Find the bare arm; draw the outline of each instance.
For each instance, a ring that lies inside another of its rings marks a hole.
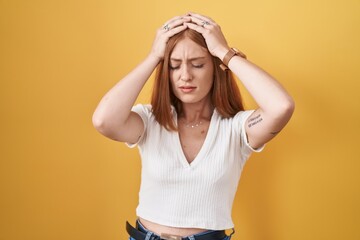
[[[281,84],[266,72],[259,67],[247,60],[238,56],[234,56],[228,64],[231,71],[238,77],[254,99],[259,107],[248,119],[246,125],[246,131],[249,143],[253,148],[258,148],[273,138],[284,127],[291,117],[294,110],[294,102],[291,97],[281,85]],[[188,27],[197,31],[203,35],[206,41],[209,50],[212,55],[217,57],[222,60],[230,48],[229,47],[219,25],[210,18],[199,14],[190,13],[192,23],[186,23]]]
[[[158,60],[150,55],[132,71],[119,82],[111,89],[107,92],[98,105],[94,113],[92,118],[94,126],[100,133],[109,138],[117,141],[136,142],[142,132],[144,127],[141,118],[135,113],[131,112],[131,109],[135,102],[141,90],[158,63]]]
[[[118,141],[135,143],[143,132],[144,126],[142,121],[139,115],[131,111],[131,109],[146,82],[164,55],[167,41],[173,35],[186,29],[184,22],[189,21],[189,18],[179,17],[174,17],[167,22],[168,28],[162,28],[158,29],[157,34],[150,53],[140,64],[105,94],[98,105],[93,115],[92,121],[94,126],[100,133],[109,138]]]
[[[240,80],[255,100],[259,107],[248,119],[246,125],[246,131],[249,143],[253,148],[258,148],[276,136],[276,134],[280,132],[290,119],[294,110],[294,102],[290,95],[286,91],[275,79],[266,72],[254,64],[247,60],[238,56],[234,56],[230,61],[228,66]]]

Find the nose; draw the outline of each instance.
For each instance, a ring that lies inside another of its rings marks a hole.
[[[188,81],[192,80],[192,75],[190,71],[190,70],[187,65],[184,65],[181,70],[181,74],[180,79],[183,81]]]

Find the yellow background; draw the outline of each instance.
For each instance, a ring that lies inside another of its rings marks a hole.
[[[360,174],[360,159],[358,138],[360,131],[360,49],[360,0],[334,0],[296,1],[283,0],[225,1],[201,1],[189,0],[175,1],[155,0],[149,1],[83,0],[34,0],[30,1],[0,0],[0,113],[0,155],[0,240],[64,240],[116,240],[128,238],[124,227],[126,219],[134,222],[140,176],[140,163],[137,150],[125,148],[124,144],[111,141],[98,134],[92,126],[91,115],[102,96],[120,79],[142,60],[149,51],[157,28],[170,18],[190,10],[210,16],[220,24],[229,43],[245,52],[251,60],[275,76],[289,90],[296,102],[296,111],[290,123],[278,137],[268,144],[263,153],[253,155],[245,167],[234,204],[233,217],[237,232],[233,239],[259,240],[360,239]],[[151,80],[139,97],[139,102],[147,103],[151,92]],[[248,109],[254,107],[254,102],[243,90]]]

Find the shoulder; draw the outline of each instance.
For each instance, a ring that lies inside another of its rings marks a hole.
[[[243,110],[238,112],[234,117],[235,118],[246,118],[252,114],[255,110],[253,109],[249,109],[251,110]]]
[[[149,118],[153,115],[152,110],[152,108],[151,104],[137,104],[132,107],[131,111],[137,113],[140,117],[144,119],[145,118]]]
[[[227,118],[222,116],[217,112],[215,112],[214,121],[218,123],[219,128],[223,130],[223,131],[227,130],[227,131],[235,133],[237,135],[241,134],[245,132],[246,123],[248,119],[255,110],[244,110],[237,112],[233,117],[229,117]]]
[[[148,112],[152,112],[152,105],[150,104],[137,104],[132,107],[132,111],[136,112],[139,111]]]

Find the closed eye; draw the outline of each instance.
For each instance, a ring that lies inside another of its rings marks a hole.
[[[172,65],[169,66],[171,70],[179,69],[179,66],[170,66]]]
[[[201,68],[205,65],[203,64],[200,64],[196,65],[192,65],[196,68]]]
[[[201,68],[205,65],[203,64],[193,64],[192,66],[195,68]],[[171,70],[175,70],[180,68],[180,64],[179,66],[175,66],[169,65],[169,67]]]

